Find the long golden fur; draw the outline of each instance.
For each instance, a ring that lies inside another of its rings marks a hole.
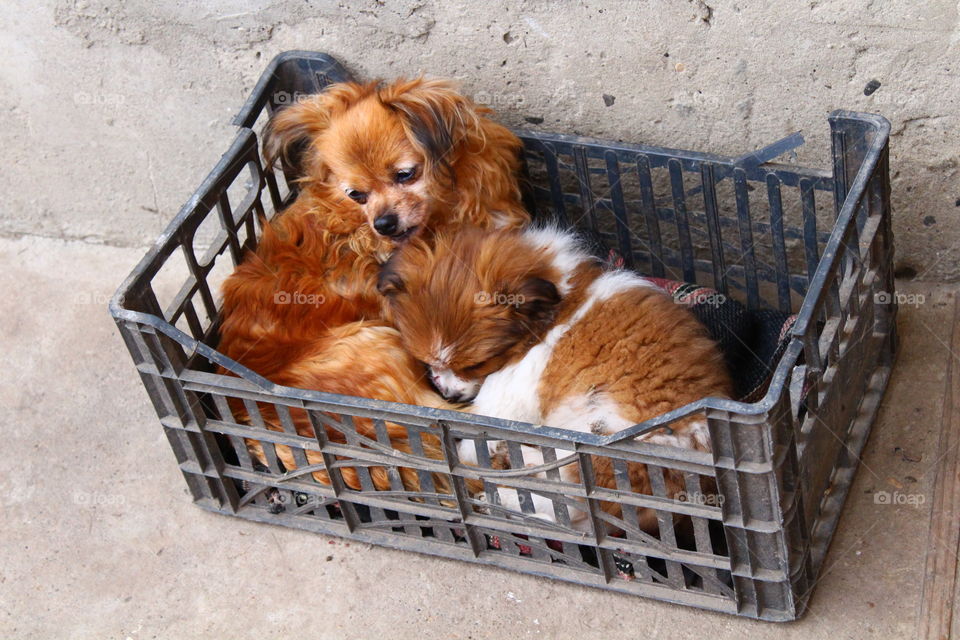
[[[460,95],[445,81],[422,79],[339,84],[276,113],[265,130],[264,151],[268,165],[278,160],[285,168],[302,172],[296,201],[267,225],[255,250],[224,283],[220,351],[274,382],[290,386],[430,406],[446,406],[423,379],[423,368],[401,350],[396,333],[383,322],[382,303],[375,286],[379,266],[396,246],[415,237],[429,244],[434,232],[474,225],[483,228],[514,228],[530,220],[521,203],[516,177],[521,142],[507,129],[486,118],[488,111]],[[390,435],[397,450],[409,451],[404,427],[390,424]],[[293,415],[298,433],[312,438],[313,428],[303,411]],[[278,446],[278,455],[288,470],[297,467],[289,449]],[[390,489],[384,469],[371,472],[378,489]],[[376,438],[370,421],[358,420],[356,426],[363,435]],[[409,490],[419,487],[416,475],[408,470],[401,475]],[[435,441],[424,441],[428,456],[440,457]],[[349,487],[360,489],[356,473],[343,473]],[[269,429],[281,430],[268,408],[264,413]],[[264,462],[261,444],[250,440],[250,450]],[[233,407],[239,419],[249,418],[238,402]],[[327,428],[328,439],[343,441],[338,431]],[[325,473],[316,472],[316,480],[329,483]]]
[[[646,280],[628,271],[608,271],[578,248],[574,235],[553,229],[521,231],[470,231],[437,238],[431,245],[415,242],[399,250],[381,272],[380,288],[389,298],[392,316],[408,352],[429,366],[439,389],[449,397],[472,401],[474,413],[608,435],[708,396],[731,397],[732,387],[721,353],[692,314]],[[693,415],[671,424],[671,434],[660,430],[642,440],[708,451],[709,437],[703,415]],[[612,459],[592,455],[595,486],[616,489]],[[631,491],[651,495],[652,488],[645,464],[628,464]],[[664,468],[668,496],[687,490],[682,473]],[[655,512],[646,508],[640,512],[640,525],[650,533],[659,529]],[[570,464],[561,471],[566,481],[578,483],[580,469]],[[619,518],[621,505],[604,501],[601,508]],[[542,462],[529,447],[534,464]]]

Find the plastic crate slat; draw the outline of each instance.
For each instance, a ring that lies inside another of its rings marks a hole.
[[[661,232],[659,224],[659,216],[655,202],[649,158],[644,155],[639,155],[636,160],[637,173],[639,181],[640,199],[640,206],[644,220],[652,259],[651,264],[652,275],[656,277],[664,277],[663,246]]]
[[[694,259],[689,220],[687,215],[686,198],[684,186],[682,165],[678,160],[672,159],[668,163],[674,214],[680,249],[681,264],[684,282],[696,282],[696,271],[694,267]]]
[[[747,306],[751,309],[756,309],[760,307],[760,300],[757,275],[757,264],[750,211],[750,206],[745,173],[739,169],[734,172],[734,180],[740,236],[740,260],[743,266],[747,287]]]
[[[713,275],[713,287],[723,295],[729,295],[728,271],[726,262],[722,237],[722,229],[717,202],[715,169],[712,164],[704,163],[701,168],[701,181],[704,204],[704,212],[711,254],[711,261],[710,265]]]
[[[590,173],[588,169],[586,155],[582,147],[576,147],[573,152],[574,164],[579,190],[583,216],[589,224],[589,228],[596,233],[598,227],[593,197],[593,192]],[[572,221],[574,225],[578,225],[583,219]]]
[[[790,313],[792,307],[790,298],[789,271],[784,233],[783,210],[779,180],[772,174],[767,176],[767,190],[770,209],[770,222],[771,238],[775,264],[775,270],[779,308],[783,312]]]

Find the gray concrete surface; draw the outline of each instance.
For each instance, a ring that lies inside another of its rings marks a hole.
[[[491,104],[510,125],[538,122],[541,128],[738,155],[801,128],[811,141],[801,161],[828,167],[826,114],[837,107],[880,112],[893,122],[892,161],[896,229],[901,272],[932,280],[958,280],[960,267],[951,250],[960,242],[960,155],[954,133],[960,129],[960,16],[956,0],[783,0],[655,0],[623,2],[368,0],[347,3],[336,0],[246,0],[179,2],[168,0],[5,0],[0,6],[0,144],[5,152],[0,175],[0,233],[37,235],[132,247],[150,243],[230,142],[229,121],[270,57],[292,47],[334,53],[362,78],[422,73],[458,78],[466,92]],[[863,90],[874,79],[882,84],[870,97]]]
[[[954,0],[857,0],[580,2],[294,1],[5,0],[0,7],[0,143],[5,153],[0,168],[0,343],[7,366],[0,380],[4,464],[0,466],[0,638],[191,638],[195,637],[562,638],[913,638],[919,604],[954,300],[960,271],[954,248],[960,243],[960,156],[954,134],[960,124],[960,9]],[[838,107],[880,112],[893,122],[892,159],[897,257],[902,274],[928,282],[901,282],[901,290],[923,295],[922,303],[901,308],[902,354],[807,617],[797,623],[775,627],[486,568],[381,549],[204,513],[191,504],[179,471],[106,309],[107,298],[229,144],[233,134],[229,122],[270,57],[293,47],[331,52],[362,78],[422,73],[458,78],[465,92],[494,107],[506,123],[737,155],[801,128],[809,140],[798,161],[828,166],[827,112]],[[877,504],[879,491],[899,491],[921,504]],[[870,80],[882,83],[874,94],[863,95]]]
[[[887,640],[914,638],[925,555],[933,470],[942,452],[936,452],[956,286],[900,283],[918,304],[901,308],[902,347],[898,364],[807,616],[787,626],[753,622],[457,562],[414,555],[211,514],[192,506],[176,464],[105,306],[109,294],[142,254],[139,249],[96,246],[78,241],[26,237],[0,240],[0,338],[6,366],[0,381],[3,463],[0,470],[0,638],[196,638],[200,637],[411,638],[650,638]],[[875,496],[880,490],[913,496],[912,504],[879,504]]]

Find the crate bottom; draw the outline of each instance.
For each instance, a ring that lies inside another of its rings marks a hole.
[[[470,547],[427,537],[411,538],[373,530],[350,531],[345,523],[289,513],[271,513],[261,507],[249,505],[234,513],[229,507],[222,507],[214,498],[195,501],[204,510],[256,522],[283,526],[404,551],[411,551],[433,556],[459,560],[631,595],[637,595],[660,601],[768,621],[782,622],[795,620],[802,616],[808,605],[809,596],[797,602],[797,611],[788,611],[764,609],[760,611],[739,611],[735,599],[709,593],[680,590],[670,586],[637,581],[613,580],[607,581],[599,570],[595,573],[578,570],[562,564],[546,564],[521,555],[502,553],[485,553],[475,556]],[[846,443],[848,464],[838,466],[833,475],[829,496],[823,501],[810,550],[813,575],[818,576],[854,478],[860,457],[880,408],[882,399],[891,374],[891,366],[882,366],[874,371]]]
[[[475,556],[469,547],[432,540],[428,538],[416,539],[369,530],[350,532],[345,524],[286,513],[273,514],[260,507],[246,507],[235,513],[228,508],[220,508],[210,501],[197,501],[197,505],[207,511],[261,523],[278,525],[404,551],[411,551],[427,555],[458,560],[506,569],[520,573],[559,580],[584,586],[644,597],[670,603],[696,607],[701,609],[777,622],[793,621],[799,617],[799,612],[764,610],[759,615],[739,611],[734,599],[704,592],[681,591],[669,586],[636,581],[614,580],[607,582],[601,574],[591,574],[555,564],[548,565],[517,555],[497,554],[483,554]]]

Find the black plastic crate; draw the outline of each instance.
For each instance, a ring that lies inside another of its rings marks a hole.
[[[471,415],[277,386],[217,352],[218,284],[257,242],[260,216],[270,217],[290,200],[292,179],[263,166],[254,129],[276,108],[350,75],[324,53],[286,52],[272,61],[235,122],[240,128],[235,142],[115,295],[110,308],[153,403],[196,503],[212,511],[399,548],[466,560],[744,616],[780,621],[799,617],[807,604],[890,373],[896,345],[888,168],[889,123],[879,116],[839,111],[831,113],[832,171],[769,162],[802,141],[798,134],[740,158],[520,130],[526,148],[527,202],[534,211],[594,229],[620,250],[629,265],[651,276],[666,275],[715,288],[755,309],[769,308],[799,313],[764,399],[754,403],[707,399],[607,437]],[[497,485],[515,487],[522,498],[537,494],[560,505],[587,504],[596,526],[601,499],[624,505],[617,536],[595,528],[588,535],[523,513],[511,516],[469,497],[463,479],[482,478],[491,496]],[[546,460],[581,465],[583,481],[575,487],[562,483],[555,468],[539,479],[529,469],[497,470],[460,464],[455,443],[464,438],[539,446]],[[706,413],[714,450],[706,453],[634,441],[637,436],[695,411]],[[364,438],[353,426],[354,415],[405,425],[414,444],[428,433],[444,443],[444,459],[397,453],[386,439]],[[624,469],[628,461],[646,463],[653,479],[653,496],[593,486],[589,456],[602,454]],[[425,480],[423,493],[374,490],[367,468],[416,468]],[[297,471],[259,468],[245,451],[244,438],[259,439],[269,454],[278,445],[290,446],[301,465]],[[638,507],[653,508],[664,525],[681,515],[690,517],[693,542],[682,543],[667,525],[654,537],[631,523]],[[685,501],[668,497],[660,479],[665,468],[681,471],[692,494],[713,482],[720,489],[716,501]],[[299,436],[287,419],[290,411],[306,411],[316,423],[343,432],[346,444]],[[321,452],[332,486],[314,482],[303,452]],[[274,407],[286,430],[265,429],[256,407]],[[363,489],[349,490],[338,471],[346,466],[359,470]],[[234,419],[229,403],[243,402],[254,419],[247,425]],[[431,474],[444,474],[453,490],[448,495],[432,491]],[[216,374],[219,365],[236,376]]]

